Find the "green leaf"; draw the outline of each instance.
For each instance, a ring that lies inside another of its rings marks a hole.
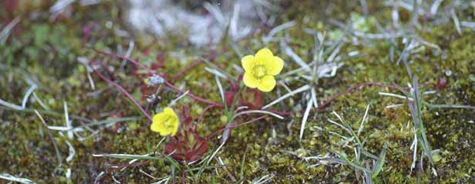
[[[385,144],[383,149],[381,153],[380,154],[380,158],[377,164],[377,166],[378,167],[374,168],[373,173],[371,176],[371,178],[373,178],[377,177],[380,171],[381,171],[385,161],[385,156],[387,152],[387,146],[388,148],[387,144]]]

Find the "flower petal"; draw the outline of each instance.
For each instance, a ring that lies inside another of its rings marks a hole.
[[[167,115],[168,116],[172,116],[176,117],[177,116],[175,112],[174,112],[172,108],[168,107],[165,107],[163,111],[163,113]]]
[[[274,77],[270,75],[266,75],[268,76],[265,76],[259,81],[258,88],[261,91],[265,92],[269,92],[273,90],[276,85],[276,82]]]
[[[160,127],[160,123],[157,122],[153,122],[151,125],[150,129],[154,132],[160,132],[160,131],[162,127]]]
[[[177,120],[175,119],[171,120],[174,121],[171,123],[173,123],[172,127],[165,127],[159,132],[161,136],[166,136],[171,134],[173,136],[177,133],[178,127],[179,125]],[[170,123],[169,121],[168,123]]]
[[[175,125],[174,127],[171,131],[172,136],[175,136],[176,132],[177,133],[179,125],[178,127],[178,123],[176,127]]]
[[[252,68],[255,63],[255,57],[252,55],[248,55],[244,57],[241,60],[242,67],[244,68],[245,72],[251,72],[252,70]]]
[[[265,48],[260,50],[256,53],[255,57],[256,63],[263,63],[273,60],[273,53],[267,48]]]
[[[163,119],[167,116],[163,113],[159,113],[159,114],[154,115],[152,119],[151,130],[155,132],[161,132],[164,128],[163,123]]]
[[[272,75],[274,76],[280,73],[283,68],[284,64],[283,60],[280,57],[274,56],[272,60],[264,60],[264,62],[263,64],[265,65],[266,69],[268,75]]]
[[[244,76],[243,77],[243,81],[246,86],[250,88],[256,88],[258,86],[259,82],[250,72],[245,72]]]
[[[160,136],[162,136],[163,137],[168,135],[172,133],[172,131],[171,133],[169,129],[164,129],[163,131],[159,132]]]
[[[152,131],[157,132],[162,136],[166,136],[170,134],[175,135],[178,129],[180,124],[179,119],[175,112],[174,112],[172,108],[168,107],[166,107],[162,112],[153,116],[152,121],[150,128]],[[171,123],[171,128],[170,126]]]

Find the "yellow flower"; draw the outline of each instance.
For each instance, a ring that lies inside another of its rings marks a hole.
[[[244,83],[247,87],[252,88],[257,88],[261,91],[268,92],[272,91],[276,84],[274,76],[280,73],[283,68],[284,63],[282,59],[274,55],[269,49],[265,48],[258,51],[255,56],[251,55],[246,56],[242,58],[241,62],[243,67],[245,71],[243,78]]]
[[[150,127],[152,131],[157,132],[162,136],[165,136],[170,134],[173,136],[175,135],[178,129],[180,122],[178,117],[171,107],[166,107],[162,113],[157,114],[153,116],[153,121]]]

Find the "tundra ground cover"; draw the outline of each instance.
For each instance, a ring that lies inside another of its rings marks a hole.
[[[219,45],[197,48],[184,41],[185,35],[175,35],[164,39],[131,31],[121,20],[121,4],[108,0],[88,7],[73,3],[64,13],[52,18],[49,9],[55,1],[3,1],[0,12],[0,53],[0,103],[0,155],[0,177],[6,181],[23,179],[39,183],[141,183],[145,182],[226,183],[436,183],[474,183],[474,125],[475,86],[474,7],[472,1],[361,1],[276,1],[274,24],[263,24],[250,35],[238,42],[226,37]],[[246,71],[242,66],[243,56],[255,54],[264,47],[284,60],[283,70],[275,77],[276,85],[269,93],[245,87],[241,80]],[[171,106],[182,121],[176,136],[163,137],[150,129],[151,117]]]

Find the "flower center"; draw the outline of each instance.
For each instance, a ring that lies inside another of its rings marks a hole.
[[[266,70],[265,66],[261,65],[256,65],[255,67],[254,65],[252,72],[253,76],[257,78],[261,78],[265,76],[266,74]]]

